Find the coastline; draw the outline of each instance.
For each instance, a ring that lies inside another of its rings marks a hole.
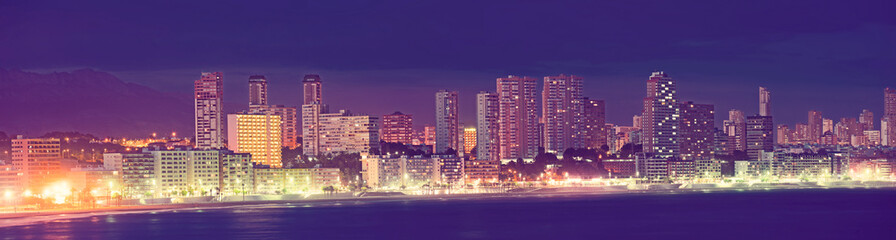
[[[896,188],[887,186],[888,187],[840,187],[836,188],[816,187],[774,188],[716,188],[692,189],[628,190],[609,189],[601,187],[569,187],[524,189],[518,192],[492,193],[443,194],[435,195],[391,195],[364,197],[357,197],[353,195],[349,197],[339,197],[293,200],[271,200],[220,202],[190,203],[119,206],[88,209],[56,209],[41,211],[32,211],[0,214],[0,228],[27,225],[64,219],[80,218],[120,214],[133,214],[178,211],[187,211],[269,205],[315,204],[332,205],[341,205],[346,202],[358,203],[363,202],[392,201],[441,200],[462,200],[479,199],[565,197],[621,196],[630,195],[663,194],[716,193],[754,191],[809,190],[862,189],[877,190],[896,190]]]

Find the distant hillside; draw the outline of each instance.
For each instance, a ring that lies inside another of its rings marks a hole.
[[[153,132],[163,133],[176,131],[186,136],[192,136],[192,102],[189,96],[177,96],[161,92],[145,86],[124,82],[110,74],[89,69],[43,74],[13,70],[0,69],[0,130],[10,134],[22,134],[34,136],[53,131],[75,131],[102,136],[146,136]]]

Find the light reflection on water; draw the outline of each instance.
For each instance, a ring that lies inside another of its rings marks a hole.
[[[454,200],[450,199],[383,201],[347,201],[342,203],[280,204],[170,211],[140,211],[122,214],[53,216],[0,229],[0,239],[265,239],[269,238],[318,239],[419,239],[429,237],[445,239],[548,239],[677,238],[700,239],[853,239],[892,236],[892,216],[896,215],[896,190],[815,190],[761,191],[669,194],[643,194],[608,196],[556,196],[542,195],[535,198],[516,197]]]

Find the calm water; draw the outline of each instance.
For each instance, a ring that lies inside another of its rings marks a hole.
[[[283,204],[169,212],[122,214],[58,220],[4,228],[0,228],[0,238],[5,239],[427,239],[688,239],[896,239],[896,190],[805,190],[670,194],[642,194],[603,196],[502,198],[492,199],[355,202],[309,205],[299,204],[287,205]]]

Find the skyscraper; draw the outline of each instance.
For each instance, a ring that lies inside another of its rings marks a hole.
[[[544,122],[543,137],[545,150],[549,152],[556,152],[561,153],[568,148],[580,148],[584,147],[582,133],[583,135],[582,119],[583,121],[583,102],[582,92],[583,80],[580,76],[559,74],[558,76],[550,76],[544,77],[544,82],[542,96],[542,118]]]
[[[823,120],[822,118],[822,132],[824,133],[829,132],[834,133],[834,124],[832,119],[828,119],[824,118]]]
[[[496,79],[499,105],[499,139],[500,151],[499,149],[500,160],[509,159],[528,158],[532,158],[537,154],[539,142],[537,106],[536,99],[536,87],[537,83],[535,78],[514,76],[509,76]]]
[[[582,135],[585,148],[594,149],[599,149],[605,145],[609,145],[607,137],[609,135],[614,135],[616,131],[606,128],[605,102],[602,100],[584,98],[583,103],[584,101],[583,133]]]
[[[886,118],[886,130],[887,146],[896,146],[896,89],[890,88],[885,88],[884,105],[884,118]],[[883,139],[884,132],[882,130],[881,134]]]
[[[680,108],[681,114],[681,118],[679,126],[679,140],[680,144],[681,158],[687,160],[696,160],[707,159],[713,156],[714,130],[714,106],[710,104],[698,104],[691,102],[682,102]]]
[[[771,116],[770,97],[770,92],[764,87],[759,87],[759,115],[762,116]]]
[[[302,146],[304,155],[309,155],[313,156],[321,153],[320,124],[320,119],[322,114],[327,113],[327,105],[322,104],[312,101],[312,103],[302,105],[302,133],[303,141]]]
[[[864,130],[874,130],[874,113],[866,109],[863,109],[862,112],[859,117],[859,122],[864,126]]]
[[[253,75],[249,77],[249,103],[250,107],[253,105],[267,105],[267,81],[264,75]]]
[[[642,117],[642,137],[643,151],[647,153],[652,153],[659,157],[678,157],[680,152],[678,139],[679,135],[680,108],[677,96],[676,85],[672,78],[660,71],[661,72],[653,72],[647,82],[647,88]]]
[[[315,74],[308,74],[310,75],[305,75],[302,82],[303,86],[303,94],[304,98],[303,104],[322,103],[322,84],[320,76]]]
[[[220,72],[203,72],[200,78],[194,82],[195,116],[195,143],[197,148],[219,148],[224,147],[224,137],[223,132],[224,128],[223,109],[223,74]]]
[[[823,121],[822,114],[820,111],[812,110],[808,112],[808,119],[807,123],[809,130],[808,135],[806,136],[809,141],[813,143],[817,142],[818,138],[823,134],[822,129],[823,131]]]
[[[728,154],[732,154],[736,151],[746,151],[747,147],[746,134],[746,123],[744,115],[742,111],[734,109],[729,111],[729,119],[724,122],[724,131],[728,136],[727,146]]]
[[[758,160],[761,151],[770,152],[774,151],[774,126],[772,116],[761,116],[757,115],[755,116],[750,116],[746,118],[747,132],[747,154],[750,160]]]
[[[792,142],[793,140],[793,133],[791,129],[790,129],[788,125],[778,125],[777,128],[776,139],[776,143],[780,145],[788,144]]]
[[[248,113],[253,114],[261,114],[276,115],[280,116],[281,122],[281,128],[282,146],[292,149],[299,146],[298,138],[300,130],[298,112],[297,108],[293,107],[289,107],[282,105],[250,105]]]
[[[272,105],[268,107],[269,114],[277,115],[280,116],[281,122],[281,128],[282,146],[292,149],[299,146],[298,140],[300,129],[296,107],[289,107],[281,105]]]
[[[391,114],[383,116],[382,135],[382,141],[392,143],[410,144],[413,133],[413,116],[399,112],[395,112]]]
[[[443,153],[450,148],[456,151],[460,150],[459,137],[458,133],[460,130],[458,123],[458,95],[456,91],[439,90],[435,95],[436,125],[435,147],[433,152],[438,153]]]
[[[499,160],[499,147],[498,140],[499,128],[498,124],[499,114],[499,109],[498,94],[484,91],[476,94],[477,128],[477,154],[476,158],[480,160]]]
[[[436,139],[435,137],[436,133],[435,128],[434,126],[424,126],[424,132],[423,136],[424,144],[430,146],[434,148]]]
[[[281,150],[282,142],[281,119],[279,114],[227,114],[228,138],[228,149],[240,153],[250,153],[252,162],[278,168],[282,166],[282,159]]]

